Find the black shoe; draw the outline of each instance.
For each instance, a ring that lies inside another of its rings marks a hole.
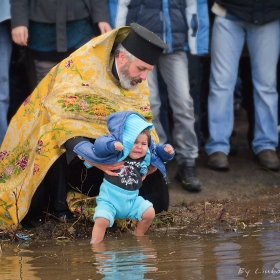
[[[45,221],[45,215],[34,215],[30,216],[28,213],[23,219],[21,222],[21,225],[25,228],[33,228],[41,226]]]
[[[194,192],[198,192],[201,191],[201,185],[199,180],[197,177],[196,172],[196,168],[194,164],[191,164],[185,163],[180,165],[179,165],[177,173],[175,177],[175,179],[181,182],[182,184],[182,188],[188,191]]]
[[[71,212],[68,210],[65,210],[61,211],[56,211],[53,213],[53,217],[57,219],[60,222],[65,222],[63,223],[72,222],[76,220],[76,219],[75,215]]]

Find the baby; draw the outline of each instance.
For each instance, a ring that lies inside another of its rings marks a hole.
[[[124,161],[124,167],[117,171],[117,176],[112,176],[105,173],[103,182],[96,200],[97,204],[93,218],[95,222],[93,226],[91,243],[97,244],[103,240],[107,228],[112,226],[115,218],[123,219],[128,218],[139,221],[133,234],[137,236],[143,236],[151,224],[155,216],[155,211],[151,202],[139,195],[139,189],[142,185],[142,182],[148,174],[148,169],[150,164],[157,168],[166,176],[164,161],[170,161],[174,156],[174,150],[172,146],[168,144],[162,145],[156,145],[149,135],[153,125],[149,123],[138,113],[131,111],[112,113],[108,118],[108,128],[112,135],[105,135],[97,138],[94,144],[94,155],[90,158],[73,150],[89,161],[99,163],[104,162],[108,163],[108,158],[110,162]]]

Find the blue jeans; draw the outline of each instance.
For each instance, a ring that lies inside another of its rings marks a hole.
[[[276,70],[279,54],[279,41],[280,26],[278,20],[270,23],[259,26],[240,21],[233,21],[217,16],[216,16],[213,28],[211,48],[211,61],[210,90],[208,100],[208,114],[209,130],[210,136],[205,146],[205,150],[208,155],[218,151],[228,154],[230,149],[229,138],[232,132],[234,123],[233,100],[233,95],[237,78],[239,61],[244,44],[246,39],[251,61],[253,89],[255,112],[255,118],[254,139],[252,143],[253,152],[257,154],[265,149],[275,150],[278,145],[278,134],[277,130],[278,116],[277,110],[278,96],[276,88]]]
[[[9,73],[10,61],[11,57],[12,45],[11,36],[6,22],[1,22],[0,25],[0,146],[7,130],[8,123],[7,122],[7,117],[9,106],[10,99],[9,88]]]

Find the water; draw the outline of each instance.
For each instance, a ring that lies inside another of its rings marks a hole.
[[[7,280],[35,280],[39,279],[50,280],[59,279],[64,280],[96,280],[100,279],[109,280],[137,280],[148,279],[152,280],[211,279],[227,280],[238,279],[280,279],[280,236],[279,225],[262,226],[232,233],[221,233],[206,235],[188,235],[184,230],[176,231],[148,232],[147,236],[138,238],[128,233],[117,237],[109,237],[98,247],[92,248],[88,240],[65,242],[61,240],[49,242],[39,242],[28,244],[9,244],[2,241],[0,259],[0,280]]]

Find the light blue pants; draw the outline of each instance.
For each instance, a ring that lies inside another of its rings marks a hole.
[[[10,99],[9,88],[9,71],[11,56],[12,49],[12,45],[11,36],[9,31],[5,22],[1,22],[0,25],[0,146],[7,130],[8,123],[7,122],[7,117],[9,106]]]
[[[251,24],[241,21],[233,21],[217,16],[216,16],[213,28],[211,48],[211,62],[210,91],[208,100],[209,138],[206,144],[205,149],[208,155],[218,151],[228,154],[230,149],[229,138],[232,132],[234,123],[233,100],[234,89],[237,78],[239,61],[245,40],[250,54],[252,73],[253,91],[255,111],[255,122],[254,139],[252,146],[254,153],[256,154],[265,149],[275,150],[278,145],[278,134],[277,130],[278,118],[278,94],[276,90],[276,70],[279,54],[279,42],[280,26],[278,20],[261,26]]]
[[[169,102],[173,112],[173,120],[174,124],[173,135],[173,144],[176,151],[175,157],[178,164],[185,162],[189,159],[195,159],[198,155],[198,151],[197,140],[194,128],[194,112],[193,101],[189,91],[190,91],[188,72],[188,61],[186,52],[182,51],[179,51],[171,54],[162,54],[159,59],[157,65],[148,75],[148,80],[150,96],[151,109],[153,113],[153,122],[161,144],[166,142],[167,138],[160,122],[160,105],[161,107],[160,94],[158,84],[156,67],[160,67],[159,68],[160,72],[167,86]]]
[[[109,227],[112,227],[115,218],[122,219],[129,218],[133,220],[141,221],[143,213],[150,207],[154,206],[150,201],[146,200],[141,196],[139,196],[139,190],[131,191],[126,190],[114,185],[110,183],[105,179],[101,185],[100,189],[99,194],[96,199],[97,205],[93,219],[99,218],[101,217],[107,219],[109,222]]]

